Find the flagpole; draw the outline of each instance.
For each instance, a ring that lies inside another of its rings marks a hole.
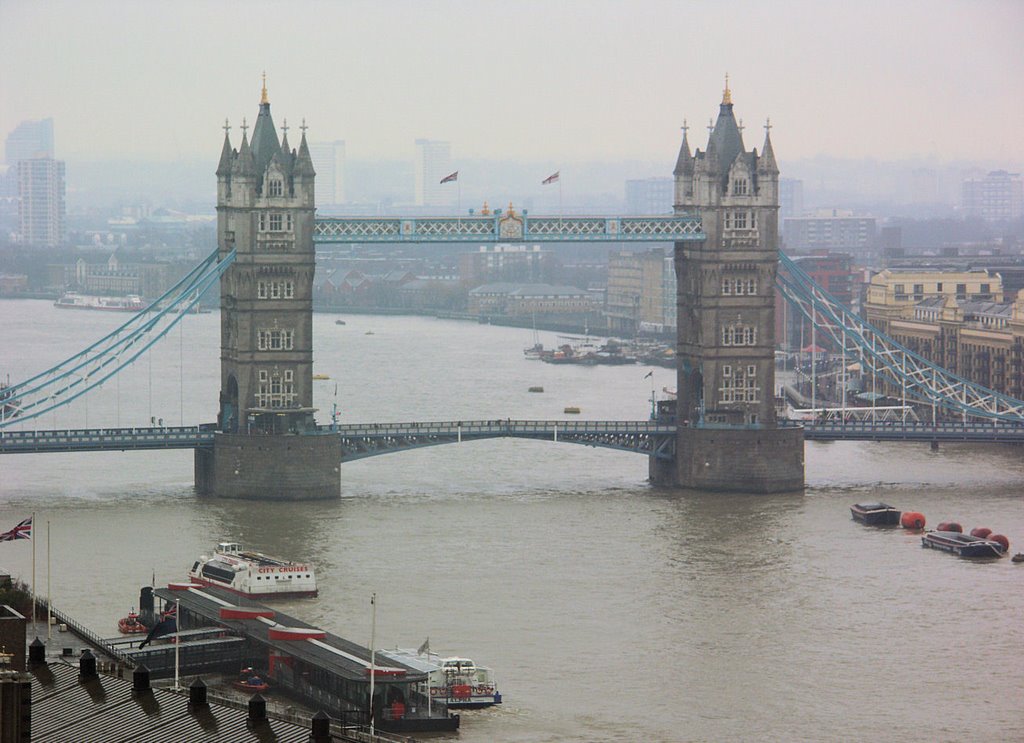
[[[32,548],[32,620],[34,629],[37,618],[37,598],[36,575],[36,549],[35,545],[36,541],[35,536],[31,534]],[[34,530],[35,522],[35,512],[32,512],[32,526]]]
[[[51,578],[50,563],[51,551],[50,547],[51,543],[50,534],[50,521],[47,519],[47,634],[49,643],[52,636],[51,605]]]
[[[174,690],[178,691],[181,689],[179,681],[180,663],[180,599],[176,598],[175,601],[175,677]]]
[[[375,683],[375,632],[376,614],[375,591],[371,596],[372,616],[370,649],[371,653],[370,680],[369,727],[370,737],[374,736],[374,700],[373,702]]]

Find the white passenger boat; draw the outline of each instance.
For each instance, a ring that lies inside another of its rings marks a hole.
[[[317,596],[315,571],[312,565],[284,560],[253,551],[243,551],[238,543],[223,542],[218,544],[213,556],[201,556],[190,569],[188,575],[193,582],[222,588],[244,596],[263,599],[274,598]]]
[[[460,657],[444,657],[429,650],[427,643],[418,650],[403,649],[377,650],[377,655],[403,664],[428,675],[429,692],[432,701],[444,703],[451,708],[480,708],[502,703],[502,697],[497,688],[491,669],[474,663],[471,659]]]
[[[138,312],[144,309],[146,305],[141,296],[137,295],[117,296],[102,296],[84,295],[71,292],[63,294],[54,304],[55,307],[69,309],[83,309],[109,311]]]

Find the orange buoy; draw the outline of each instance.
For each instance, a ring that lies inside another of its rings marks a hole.
[[[970,531],[970,535],[976,537],[984,538],[988,538],[992,534],[992,530],[986,527],[976,527]]]
[[[1001,534],[989,535],[988,539],[995,542],[999,543],[1002,547],[1004,553],[1008,551],[1009,547],[1009,541],[1007,537]]]
[[[942,522],[936,527],[938,531],[948,531],[962,533],[963,529],[959,523],[955,522]]]
[[[923,514],[919,512],[902,512],[900,524],[904,529],[920,529],[924,528],[926,522]]]

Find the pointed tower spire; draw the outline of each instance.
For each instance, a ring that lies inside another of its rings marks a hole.
[[[314,176],[315,172],[306,139],[306,131],[307,127],[304,119],[300,128],[302,134],[294,166],[294,172],[296,176]]]
[[[261,105],[265,104],[269,104],[268,94],[266,84],[266,74],[264,69],[262,76],[262,83],[261,102],[260,100]]]
[[[289,128],[287,124],[287,119],[283,119],[281,148],[278,158],[285,168],[286,173],[291,174],[294,166],[295,157],[289,146],[287,136],[287,132]]]
[[[227,118],[225,118],[224,126],[225,136],[222,151],[216,172],[216,175],[221,176],[230,175],[233,161],[233,154],[230,142],[229,135],[230,126]]]
[[[243,137],[238,154],[234,162],[232,171],[233,175],[250,176],[255,176],[256,172],[255,163],[250,145],[247,136],[247,126],[243,117],[243,123],[241,127],[243,131]]]
[[[682,126],[683,136],[675,168],[673,172],[675,176],[690,174],[693,172],[693,159],[688,142],[688,126],[685,118]]]
[[[725,86],[723,92],[722,105],[732,105],[731,92],[729,86],[729,76],[727,72],[725,75]]]
[[[770,128],[771,130],[770,118],[767,118],[764,126],[765,130],[765,138],[763,148],[758,163],[758,170],[778,175],[779,171],[777,163],[770,138]]]

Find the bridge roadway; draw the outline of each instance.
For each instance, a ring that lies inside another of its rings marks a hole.
[[[340,436],[345,461],[429,446],[496,438],[520,438],[603,447],[669,459],[674,456],[676,427],[673,423],[652,421],[589,421],[500,419],[496,420],[421,422],[366,423],[320,426],[315,434]],[[0,430],[0,454],[24,453],[192,449],[212,446],[215,425],[204,424],[198,426],[44,430],[32,431]],[[1000,443],[1024,444],[1024,424],[988,423],[946,423],[935,425],[917,422],[809,422],[783,421],[785,426],[803,425],[807,441],[859,440],[874,441]]]

